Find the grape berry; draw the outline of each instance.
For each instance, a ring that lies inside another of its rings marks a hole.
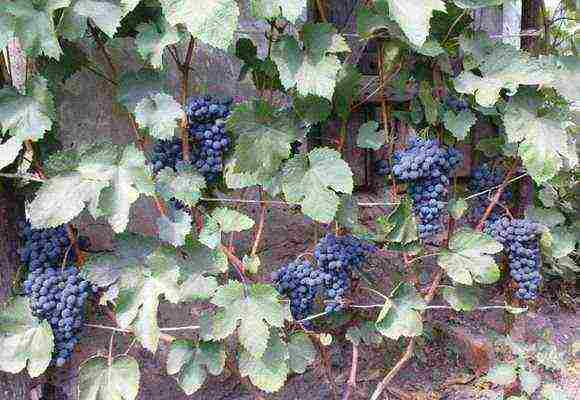
[[[395,177],[401,181],[409,183],[408,191],[413,201],[414,214],[418,219],[418,230],[420,238],[425,239],[440,233],[443,229],[442,216],[446,206],[446,200],[449,192],[450,182],[449,175],[460,163],[462,158],[458,151],[453,148],[442,148],[436,140],[427,140],[414,137],[409,140],[409,145],[406,150],[395,153],[393,171]]]

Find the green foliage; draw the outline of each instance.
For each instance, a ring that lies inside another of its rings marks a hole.
[[[19,154],[22,143],[27,140],[35,141],[41,139],[45,133],[51,129],[55,115],[52,95],[48,89],[48,83],[46,79],[38,77],[28,83],[25,94],[21,94],[12,88],[0,89],[0,134],[10,134],[10,139],[4,143],[0,144],[0,169],[12,163]]]
[[[327,148],[320,148],[312,151],[306,156],[297,156],[290,160],[284,165],[282,173],[282,189],[286,198],[290,202],[300,203],[304,214],[315,220],[327,223],[333,221],[339,206],[339,198],[336,192],[351,194],[353,189],[352,172],[347,163],[340,158],[340,154],[335,150]]]
[[[438,259],[439,266],[445,270],[450,278],[458,283],[466,285],[472,285],[474,281],[481,283],[492,283],[497,281],[500,277],[500,271],[492,255],[502,251],[502,246],[488,235],[467,229],[461,229],[451,238],[448,250],[444,249]]]
[[[357,145],[362,148],[367,148],[371,149],[376,150],[380,149],[385,143],[386,138],[385,138],[383,130],[379,130],[379,125],[376,121],[371,121],[361,126],[358,136],[357,141]]]
[[[0,356],[0,370],[6,372],[17,373],[26,368],[30,376],[34,378],[42,374],[47,368],[51,360],[53,346],[53,334],[48,321],[40,321],[33,316],[30,309],[28,299],[21,297],[17,297],[0,309],[0,345],[3,350]]]
[[[80,366],[79,375],[79,400],[102,400],[107,399],[130,400],[134,400],[137,396],[139,389],[140,373],[138,364],[136,360],[129,356],[121,356],[109,361],[104,357],[97,357],[91,358],[86,361]]]
[[[343,37],[336,33],[335,29],[329,24],[318,24],[306,23],[302,29],[303,43],[298,42],[294,37],[287,35],[282,36],[274,46],[272,56],[277,65],[281,82],[286,89],[296,88],[297,92],[305,97],[310,94],[323,97],[332,100],[337,80],[338,74],[341,69],[341,64],[336,54],[351,51]]]
[[[391,339],[396,340],[402,336],[407,337],[413,337],[421,335],[423,331],[422,313],[427,305],[422,297],[420,296],[412,285],[405,283],[397,288],[392,298],[386,301],[384,306],[381,311],[376,324],[376,328],[381,334]]]
[[[220,375],[224,369],[226,358],[225,348],[222,343],[205,342],[201,342],[196,346],[191,342],[187,340],[180,340],[172,342],[167,359],[167,373],[170,375],[177,375],[177,380],[180,386],[187,395],[191,395],[201,388],[206,379],[208,372],[213,375]]]
[[[269,285],[259,284],[246,285],[231,280],[227,285],[219,287],[210,302],[219,307],[218,311],[212,314],[202,327],[202,335],[205,340],[221,340],[233,334],[237,328],[240,342],[251,359],[268,358],[273,356],[265,352],[273,350],[267,345],[273,327],[281,328],[283,324],[282,306],[279,304],[276,290]],[[273,334],[272,338],[277,338],[277,335]],[[249,369],[255,369],[248,366]]]
[[[219,49],[226,50],[233,41],[234,33],[238,23],[239,11],[238,6],[234,0],[204,0],[204,4],[200,7],[199,3],[186,0],[160,0],[165,18],[172,26],[179,24],[183,24],[191,35],[203,42]]]

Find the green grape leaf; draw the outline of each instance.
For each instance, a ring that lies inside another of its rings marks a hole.
[[[550,85],[555,79],[554,67],[546,60],[532,58],[526,53],[504,44],[492,47],[490,51],[482,50],[482,56],[479,66],[482,76],[478,76],[469,71],[463,71],[454,81],[456,90],[460,93],[473,94],[480,105],[487,107],[493,106],[499,99],[501,89],[505,88],[510,96],[514,95],[520,85]]]
[[[114,358],[110,364],[107,358],[103,357],[94,357],[89,359],[82,363],[79,369],[78,386],[78,395],[79,400],[102,400],[106,399],[117,400],[136,400],[139,390],[140,374],[138,362],[133,358],[129,356],[120,356]]]
[[[448,205],[448,210],[452,218],[456,220],[459,220],[469,208],[468,204],[466,200],[462,198],[458,198],[460,199],[451,199]]]
[[[562,388],[557,385],[552,383],[542,385],[541,394],[543,400],[571,400],[572,398],[568,396]]]
[[[51,58],[58,59],[62,53],[56,33],[54,22],[54,12],[59,9],[69,6],[71,0],[49,0],[42,2],[33,2],[29,0],[15,0],[8,2],[4,2],[3,13],[8,14],[3,20],[8,22],[7,31],[3,31],[5,35],[5,38],[0,37],[0,41],[3,41],[10,37],[14,36],[18,38],[26,54],[30,57],[36,57],[40,55],[44,55]]]
[[[289,371],[288,363],[289,355],[288,349],[276,333],[272,332],[267,344],[267,349],[261,357],[257,357],[253,354],[247,351],[242,351],[239,357],[238,365],[241,375],[249,378],[253,385],[268,393],[272,393],[281,389],[286,381]]]
[[[299,133],[291,117],[288,113],[278,111],[264,101],[260,100],[239,105],[234,108],[227,122],[227,129],[238,134],[236,142],[234,158],[235,158],[234,172],[249,174],[255,174],[259,177],[270,177],[279,167],[282,161],[290,157],[291,145],[297,138]]]
[[[364,344],[369,345],[379,345],[383,342],[383,338],[377,330],[376,326],[370,321],[366,321],[357,326],[351,327],[347,330],[346,339],[353,343],[355,345],[359,346]]]
[[[203,340],[221,340],[231,335],[238,327],[239,322],[238,337],[240,342],[247,352],[256,358],[262,357],[268,348],[268,339],[270,335],[270,327],[283,327],[283,309],[278,300],[278,294],[272,286],[261,284],[255,284],[244,286],[241,282],[231,281],[226,285],[219,287],[210,301],[220,309],[212,315],[210,331]]]
[[[358,204],[356,200],[353,196],[349,195],[340,195],[340,203],[337,211],[336,218],[337,223],[342,227],[350,230],[354,229],[358,226],[359,218],[359,208]]]
[[[556,190],[552,185],[546,184],[538,193],[538,197],[544,207],[550,208],[555,206],[558,199],[558,194]]]
[[[294,24],[307,8],[307,0],[250,0],[250,9],[253,16],[257,18],[266,19],[274,19],[281,16],[288,20],[288,21]]]
[[[238,19],[240,12],[237,4],[235,0],[204,0],[203,4],[194,1],[186,0],[160,0],[165,18],[171,25],[183,24],[191,34],[194,37],[204,43],[222,50],[227,50],[234,38],[234,34],[238,24]]]
[[[293,37],[285,35],[273,46],[272,58],[277,64],[281,82],[286,89],[296,88],[298,93],[303,96],[315,95],[332,100],[341,64],[335,53],[348,52],[350,50],[343,37],[337,34],[335,29],[330,24],[318,24],[306,23],[303,28],[304,43],[300,43]]]
[[[512,365],[504,363],[501,363],[494,366],[487,374],[486,379],[490,382],[497,385],[504,386],[509,385],[515,381],[517,376],[515,367]]]
[[[235,210],[221,207],[214,210],[211,216],[206,216],[204,225],[199,237],[199,241],[210,248],[215,248],[221,241],[221,233],[239,232],[253,228],[254,221],[249,217]]]
[[[385,236],[385,240],[389,242],[401,243],[403,246],[414,242],[418,240],[417,226],[413,215],[412,204],[409,198],[405,197],[395,209],[391,212],[387,218],[382,217],[382,216],[377,219],[377,224],[381,229],[381,233]]]
[[[191,395],[201,388],[207,377],[207,372],[216,376],[222,373],[225,365],[226,357],[225,349],[223,343],[207,342],[200,342],[196,348],[191,341],[185,340],[179,340],[172,342],[167,359],[167,373],[170,375],[175,375],[180,386],[188,396]]]
[[[160,239],[177,247],[184,245],[186,237],[191,231],[192,227],[192,216],[186,212],[177,209],[171,217],[164,215],[160,216],[157,220],[157,226],[159,231],[158,235]]]
[[[477,307],[479,303],[479,292],[476,288],[470,287],[457,286],[453,287],[443,287],[442,292],[443,297],[450,305],[455,311],[473,311],[475,307]]]
[[[151,237],[147,237],[134,234],[121,234],[116,236],[114,246],[111,253],[100,253],[92,255],[87,259],[81,271],[83,277],[99,287],[107,287],[117,282],[120,278],[124,278],[124,272],[136,270],[136,266],[143,264],[145,259],[156,251],[161,244],[159,241]],[[131,276],[127,276],[128,280],[132,280]]]
[[[227,258],[221,251],[209,249],[198,242],[188,240],[182,250],[186,255],[186,259],[181,265],[180,272],[181,284],[180,288],[182,301],[201,300],[208,300],[218,287],[218,283],[214,275],[226,272],[229,265]]]
[[[457,231],[450,240],[449,250],[443,250],[438,258],[438,265],[445,270],[451,279],[458,283],[466,285],[471,285],[475,282],[484,283],[492,283],[497,281],[500,277],[500,271],[492,255],[502,251],[502,245],[487,235],[470,229],[464,228]]]
[[[335,150],[328,148],[318,148],[313,150],[306,156],[296,156],[285,164],[282,171],[282,189],[288,202],[300,203],[304,214],[318,221],[326,223],[332,222],[336,214],[339,203],[339,198],[336,192],[351,194],[353,189],[353,181],[352,172],[346,162],[340,158],[340,154]]]
[[[166,47],[178,43],[184,36],[177,28],[170,25],[164,19],[158,23],[150,23],[142,24],[137,27],[138,34],[135,39],[137,50],[141,57],[155,68],[163,68],[163,52]]]
[[[549,209],[533,206],[526,208],[525,214],[526,218],[543,225],[549,228],[553,228],[559,225],[564,224],[566,220],[564,215],[557,209],[551,208]]]
[[[170,139],[175,135],[175,131],[180,125],[180,121],[185,118],[185,114],[180,105],[172,96],[162,93],[157,93],[151,96],[143,98],[140,103],[136,106],[135,111],[136,122],[138,123],[140,128],[146,128],[151,136],[158,139]]]
[[[334,94],[333,101],[336,115],[344,121],[348,120],[351,113],[352,104],[358,96],[362,76],[358,69],[352,65],[348,64],[344,64],[338,75],[337,81]]]
[[[46,132],[52,128],[52,119],[56,119],[52,95],[48,89],[48,81],[41,77],[34,77],[27,85],[26,94],[21,94],[12,88],[0,89],[0,134],[9,133],[12,137],[6,142],[0,145],[0,169],[12,163],[20,151],[21,145],[25,140],[37,140],[42,138]]]
[[[109,0],[79,0],[73,5],[73,10],[79,17],[90,18],[99,29],[112,38],[115,34],[121,23],[121,20],[123,16],[123,11],[117,1]]]
[[[289,337],[288,348],[289,357],[288,362],[291,371],[300,374],[304,373],[307,369],[308,366],[312,365],[315,361],[317,356],[317,352],[311,340],[308,335],[302,332],[298,332],[293,334]]]
[[[497,6],[502,5],[505,0],[454,0],[454,3],[459,7],[465,9],[473,9],[489,7]]]
[[[570,167],[578,165],[578,156],[574,145],[568,135],[563,122],[538,116],[539,103],[525,96],[518,95],[510,100],[506,108],[504,121],[508,143],[519,143],[518,152],[527,171],[538,184],[546,182],[555,176],[565,163]]]
[[[394,296],[391,300],[387,302],[382,312],[381,319],[376,323],[376,327],[381,334],[391,339],[396,340],[402,336],[407,337],[413,337],[421,335],[423,331],[423,326],[421,313],[427,305],[421,296],[420,296],[412,285],[404,283],[395,291]]]
[[[406,0],[388,0],[389,14],[392,19],[397,22],[406,36],[413,45],[420,47],[425,43],[429,34],[430,19],[435,10],[446,12],[445,3],[441,0],[426,0],[419,2],[410,2]],[[376,4],[385,0],[375,0]]]
[[[126,107],[129,112],[134,113],[136,108],[143,99],[153,96],[159,93],[169,93],[165,85],[166,80],[166,76],[160,72],[149,69],[142,69],[137,72],[129,72],[125,73],[120,77],[118,91],[117,99],[122,105]]]
[[[363,148],[371,149],[375,151],[380,149],[384,145],[386,141],[385,132],[381,129],[379,129],[379,124],[375,121],[369,121],[360,127],[357,139],[357,146]]]
[[[556,75],[559,79],[555,79],[552,85],[561,95],[571,102],[576,103],[580,103],[580,61],[577,56],[571,55],[564,57],[559,57],[554,59],[554,63],[557,69]]]
[[[158,173],[156,177],[156,191],[166,200],[175,199],[180,201],[189,206],[195,206],[202,195],[202,190],[206,188],[206,182],[204,177],[198,173],[193,166],[187,165],[176,172],[170,168],[165,168]]]
[[[551,229],[551,233],[553,240],[550,253],[555,259],[559,259],[565,257],[569,255],[576,249],[576,245],[578,241],[575,234],[572,230],[567,227],[559,226]]]
[[[300,119],[310,124],[314,124],[325,121],[330,116],[332,109],[332,105],[327,99],[317,96],[310,95],[305,97],[298,95],[293,98],[294,111]]]
[[[0,48],[4,49],[8,44],[11,39],[13,39],[15,33],[16,27],[16,19],[10,14],[4,13],[0,15]]]
[[[531,396],[541,385],[542,381],[540,376],[534,372],[527,369],[520,368],[519,373],[519,377],[522,390]]]
[[[41,321],[34,317],[30,308],[28,299],[24,297],[18,297],[10,300],[0,309],[0,347],[2,351],[0,355],[0,370],[15,374],[27,368],[29,375],[34,378],[40,376],[48,367],[50,363],[54,346],[53,332],[47,320]]]
[[[468,136],[472,127],[476,124],[476,118],[474,114],[469,110],[463,110],[456,114],[453,110],[447,110],[444,115],[443,120],[444,125],[447,130],[451,132],[456,139],[461,140],[465,140]]]
[[[80,0],[72,0],[71,2],[72,6],[64,9],[56,29],[58,34],[63,36],[66,39],[72,42],[77,40],[83,37],[87,29],[87,17],[81,15],[75,12],[74,5]]]
[[[120,280],[122,282],[115,308],[117,324],[124,329],[132,328],[136,337],[144,347],[154,353],[156,352],[161,332],[159,327],[157,314],[160,295],[164,295],[166,299],[173,303],[177,303],[181,297],[181,292],[178,284],[180,259],[173,248],[162,247],[144,258],[135,261],[133,265],[123,271]]]
[[[146,163],[145,155],[133,145],[129,145],[123,151],[117,164],[111,172],[110,186],[104,189],[100,203],[100,207],[103,213],[107,218],[113,230],[117,233],[121,233],[126,229],[129,219],[130,209],[133,203],[139,198],[141,194],[154,195],[154,183],[150,174],[150,170]]]
[[[422,81],[420,85],[419,98],[423,107],[425,113],[425,117],[428,123],[432,125],[436,124],[438,119],[438,102],[433,96],[431,85],[426,81]]]

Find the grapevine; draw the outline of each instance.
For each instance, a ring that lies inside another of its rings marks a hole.
[[[256,400],[293,396],[351,400],[357,398],[412,397],[409,386],[423,385],[443,391],[435,397],[463,397],[463,390],[507,393],[514,398],[565,398],[571,368],[559,354],[564,342],[515,344],[511,330],[546,319],[542,326],[568,326],[580,263],[578,121],[576,11],[571,1],[514,2],[462,0],[330,2],[325,0],[57,1],[4,0],[0,12],[0,398],[10,400],[38,397],[47,400],[111,398],[126,400],[164,396],[206,399],[249,396]],[[473,382],[450,386],[436,332],[461,343],[455,364],[475,371]],[[502,339],[513,354],[487,354],[502,346],[470,346],[471,333]],[[151,381],[151,360],[161,358],[166,376]],[[404,380],[411,368],[418,382]],[[477,347],[478,358],[463,353]]]

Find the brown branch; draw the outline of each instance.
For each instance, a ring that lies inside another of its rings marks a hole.
[[[516,160],[513,166],[507,173],[503,182],[495,194],[481,219],[478,224],[476,228],[477,231],[482,231],[485,223],[491,214],[493,210],[500,200],[502,194],[509,183],[509,181],[515,172],[518,164]]]
[[[97,46],[103,55],[111,71],[114,81],[117,81],[117,75],[118,77],[117,69],[114,64],[102,41],[99,36],[96,26],[89,20],[87,22],[88,26],[91,31],[92,35],[94,38]]]
[[[263,232],[265,223],[265,219],[267,210],[267,204],[261,202],[260,210],[260,214],[259,221],[251,252],[251,257],[255,257],[258,251],[259,246]],[[262,190],[260,190],[260,199],[264,201],[264,194]]]
[[[357,345],[353,343],[352,350],[352,359],[350,375],[348,380],[346,389],[343,395],[342,400],[349,400],[351,393],[353,393],[356,387],[356,379],[358,364],[358,358],[359,354]]]
[[[323,0],[316,0],[316,4],[319,16],[322,21],[323,22],[328,23],[328,20],[326,16],[326,12],[324,7]]]
[[[370,400],[378,400],[381,394],[392,380],[411,358],[413,354],[416,342],[416,338],[411,338],[403,355],[395,365],[377,386]],[[425,298],[425,301],[428,305],[433,299],[439,286],[443,276],[443,270],[439,269],[433,281]]]
[[[177,65],[182,74],[181,103],[183,108],[185,109],[187,101],[187,97],[189,90],[189,77],[190,65],[195,45],[195,38],[191,37],[188,47],[187,53],[184,62]],[[183,160],[189,164],[191,157],[190,159],[189,137],[187,116],[185,113],[181,126],[181,133]]]

